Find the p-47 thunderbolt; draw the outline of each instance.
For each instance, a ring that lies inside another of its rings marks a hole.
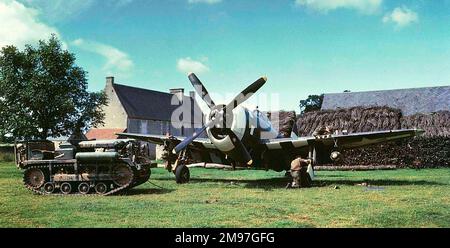
[[[257,110],[249,110],[241,105],[267,82],[267,77],[262,77],[249,86],[227,104],[216,104],[211,98],[205,87],[195,74],[191,73],[188,77],[197,92],[206,103],[210,110],[203,127],[189,137],[176,137],[172,136],[122,133],[118,135],[162,145],[167,153],[167,168],[175,173],[177,183],[185,183],[189,181],[190,173],[186,165],[192,158],[207,163],[213,163],[230,164],[234,166],[250,166],[267,170],[271,169],[277,171],[290,171],[294,180],[293,186],[309,187],[314,179],[314,165],[326,163],[340,159],[342,150],[370,145],[389,141],[412,137],[424,131],[416,129],[409,129],[356,133],[348,134],[341,132],[318,132],[309,137],[298,137],[294,135],[289,138],[279,138],[279,134],[273,127],[270,121],[265,114]],[[208,138],[198,137],[205,132]]]

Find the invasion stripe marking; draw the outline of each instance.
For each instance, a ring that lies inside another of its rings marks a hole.
[[[302,139],[300,140],[291,140],[279,142],[265,143],[266,147],[271,150],[280,149],[293,149],[308,146],[308,140],[306,139]]]
[[[282,142],[280,143],[281,147],[285,150],[291,150],[295,149],[295,148],[291,141],[286,141],[288,142]]]
[[[308,140],[304,139],[302,140],[296,140],[292,141],[294,147],[298,148],[301,147],[308,146]]]
[[[282,149],[282,147],[280,143],[267,143],[266,145],[268,149],[272,150],[275,149]]]

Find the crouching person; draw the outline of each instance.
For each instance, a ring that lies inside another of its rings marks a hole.
[[[293,180],[291,184],[287,186],[293,188],[306,187],[310,187],[311,185],[311,179],[307,171],[308,167],[311,163],[311,159],[303,159],[299,156],[291,162],[291,166],[290,170],[292,179]]]

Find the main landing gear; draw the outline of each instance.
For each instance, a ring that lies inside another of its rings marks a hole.
[[[188,161],[188,157],[186,155],[187,151],[186,149],[181,152],[180,153],[176,161],[175,160],[175,165],[172,169],[172,171],[175,175],[176,181],[179,184],[184,184],[189,182],[190,178],[190,172],[188,167],[186,166]]]
[[[171,135],[168,140],[163,143],[165,153],[162,157],[166,160],[165,169],[170,172],[174,173],[177,184],[184,184],[189,182],[190,178],[190,174],[189,169],[186,165],[189,163],[187,154],[188,154],[187,148],[186,148],[177,154],[173,153],[173,150],[176,144],[176,139]]]

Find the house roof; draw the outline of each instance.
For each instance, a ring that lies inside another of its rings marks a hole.
[[[324,94],[322,109],[327,109],[348,108],[358,106],[387,106],[400,109],[402,110],[403,115],[412,115],[418,113],[431,113],[446,110],[450,110],[450,86],[441,86],[439,87],[433,87],[415,88],[377,91],[355,92],[336,93]]]
[[[113,84],[114,89],[129,118],[141,119],[170,121],[174,110],[181,106],[178,104],[172,106],[172,101],[174,94],[139,88],[118,84]],[[187,96],[183,96],[183,102],[190,102],[191,110],[191,116],[195,123],[202,123],[203,114],[196,101],[192,98]]]
[[[119,137],[118,136],[114,134],[119,133],[125,132],[124,131],[124,129],[109,129],[95,128],[91,128],[85,135],[88,140],[96,139],[99,140],[112,139],[116,139]]]
[[[85,134],[82,133],[78,135],[78,136],[74,134],[61,136],[53,137],[47,137],[47,140],[56,142],[59,141],[77,140],[82,140],[86,139],[86,138]]]

